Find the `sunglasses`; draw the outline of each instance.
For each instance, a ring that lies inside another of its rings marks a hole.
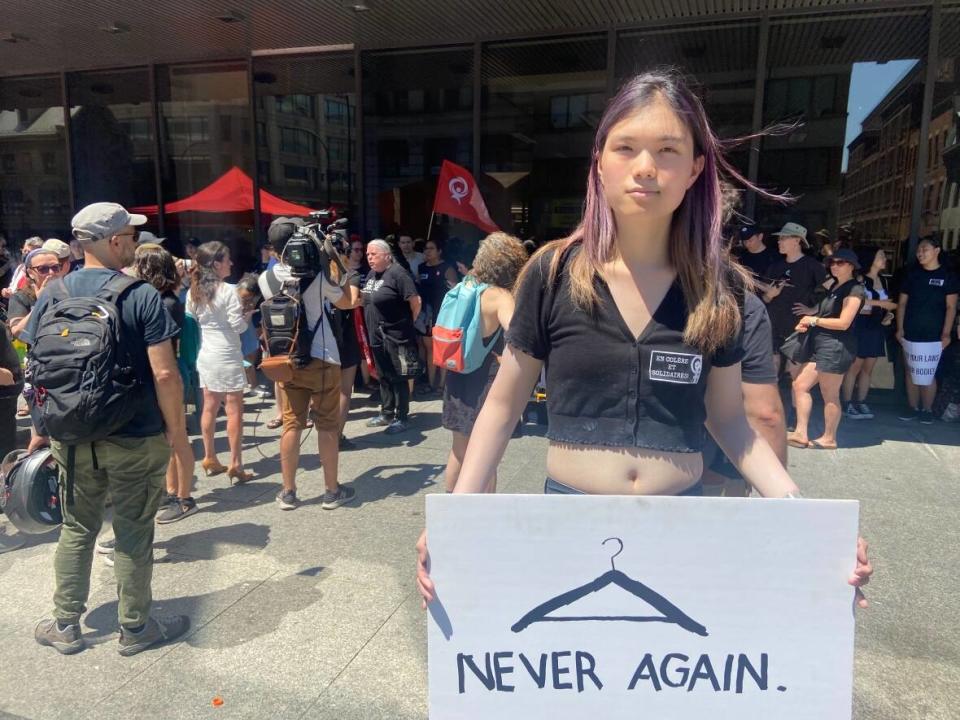
[[[31,270],[41,275],[53,274],[59,271],[62,265],[58,263],[53,265],[42,265],[32,266]]]

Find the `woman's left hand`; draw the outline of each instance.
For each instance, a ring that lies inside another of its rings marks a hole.
[[[867,608],[869,604],[861,588],[868,583],[873,573],[873,568],[869,560],[867,552],[869,547],[866,542],[862,537],[858,537],[857,542],[857,561],[856,568],[847,583],[856,587],[856,603],[861,608]]]
[[[15,377],[12,371],[6,368],[0,367],[0,386],[7,386],[15,384]]]

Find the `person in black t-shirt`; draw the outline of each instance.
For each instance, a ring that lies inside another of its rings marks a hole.
[[[916,253],[918,264],[907,272],[898,301],[896,339],[903,345],[906,370],[906,386],[909,406],[906,412],[900,415],[901,420],[919,419],[922,424],[931,424],[934,419],[932,410],[937,390],[935,374],[942,352],[952,341],[952,329],[956,314],[960,279],[940,264],[940,243],[934,238],[924,238],[918,244]]]
[[[804,254],[803,250],[810,247],[806,237],[806,228],[795,223],[786,223],[780,231],[774,234],[778,239],[778,250],[785,257],[771,264],[767,273],[771,283],[762,296],[769,313],[773,335],[773,345],[775,353],[775,362],[778,374],[781,366],[781,357],[779,350],[784,341],[794,330],[797,323],[796,306],[810,306],[814,304],[817,291],[826,275],[823,265],[814,258]]]
[[[371,269],[361,287],[368,337],[379,378],[381,394],[381,414],[367,422],[367,427],[385,427],[386,434],[396,434],[406,430],[410,394],[408,380],[413,375],[410,364],[417,356],[414,322],[421,309],[421,301],[410,273],[395,260],[389,244],[376,238],[367,245],[367,258]]]
[[[427,376],[429,384],[429,392],[440,392],[444,384],[445,368],[436,367],[432,361],[432,326],[436,319],[445,295],[457,282],[457,273],[453,266],[446,262],[443,258],[444,245],[442,240],[432,239],[424,243],[424,260],[419,266],[417,276],[417,286],[423,302],[424,332],[420,338],[427,366]]]
[[[875,417],[865,401],[871,386],[871,378],[877,359],[886,356],[886,339],[888,327],[892,321],[896,303],[890,300],[885,278],[881,274],[887,267],[887,258],[884,249],[868,248],[858,254],[863,267],[869,268],[857,278],[864,284],[866,296],[864,306],[856,318],[854,329],[857,336],[857,356],[844,378],[842,393],[846,417],[853,420],[867,420]]]
[[[750,270],[757,285],[758,291],[764,292],[769,288],[768,281],[768,270],[773,263],[779,260],[780,256],[776,251],[766,246],[764,242],[764,235],[758,226],[751,224],[742,226],[739,230],[740,246],[733,251],[735,259],[741,264]]]
[[[567,237],[549,244],[529,260],[515,286],[515,308],[498,374],[475,423],[454,493],[482,493],[543,370],[546,374],[549,419],[545,493],[611,495],[698,495],[705,426],[759,493],[767,497],[795,497],[798,489],[768,444],[746,421],[737,337],[741,330],[743,286],[736,268],[727,263],[721,228],[723,197],[719,172],[735,173],[723,156],[700,100],[676,73],[652,70],[626,81],[601,116],[593,145],[581,224]],[[418,587],[426,604],[434,599],[425,534],[418,541]],[[869,573],[862,544],[852,585],[862,584]],[[777,199],[752,186],[762,197]]]
[[[856,253],[848,249],[839,249],[829,257],[829,269],[836,281],[831,291],[819,304],[815,314],[803,315],[796,326],[796,331],[812,334],[808,340],[812,347],[812,355],[809,361],[803,364],[793,382],[794,403],[797,415],[796,429],[788,436],[788,442],[792,447],[824,449],[837,448],[836,433],[841,418],[840,391],[844,376],[856,356],[857,337],[853,324],[865,300],[864,287],[854,277],[854,273],[860,266]],[[824,401],[824,432],[818,439],[810,440],[807,435],[808,425],[813,403],[810,391],[818,384]]]

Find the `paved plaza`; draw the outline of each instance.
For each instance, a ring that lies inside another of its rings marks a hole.
[[[189,613],[194,625],[186,641],[122,659],[117,653],[116,589],[112,569],[95,559],[89,610],[83,621],[88,650],[68,658],[34,644],[33,624],[51,611],[55,533],[29,538],[25,548],[0,556],[0,717],[93,719],[168,718],[309,718],[413,720],[426,717],[426,620],[414,588],[415,542],[424,522],[424,495],[443,491],[442,472],[450,440],[440,425],[440,401],[413,403],[413,429],[398,440],[363,427],[376,406],[359,404],[346,431],[360,447],[341,455],[341,479],[353,482],[360,502],[334,511],[321,510],[322,481],[312,433],[306,440],[299,482],[302,507],[281,513],[273,499],[279,486],[278,431],[267,431],[255,404],[246,415],[245,459],[259,479],[245,486],[229,487],[224,477],[200,479],[196,495],[202,512],[181,522],[157,528],[154,592],[157,613]],[[900,424],[887,406],[873,422],[843,422],[840,451],[791,451],[790,470],[808,497],[860,499],[862,534],[869,539],[876,575],[866,591],[872,607],[858,614],[854,717],[858,720],[955,720],[960,714],[960,614],[957,548],[960,544],[960,426]],[[542,489],[546,443],[538,426],[527,426],[528,434],[511,442],[499,472],[502,493],[536,493]]]

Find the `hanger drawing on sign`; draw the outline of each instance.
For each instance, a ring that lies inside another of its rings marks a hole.
[[[620,547],[610,558],[611,570],[607,571],[592,581],[548,600],[527,613],[510,628],[517,634],[536,622],[614,621],[673,623],[690,632],[702,636],[708,636],[707,628],[695,621],[664,597],[642,583],[633,579],[615,568],[615,559],[623,550],[624,546],[621,538],[611,537],[603,541],[602,546],[611,541],[616,541]],[[643,616],[620,615],[616,616],[591,615],[587,616],[561,616],[550,614],[610,585],[614,585],[639,598],[661,613],[661,615]]]

